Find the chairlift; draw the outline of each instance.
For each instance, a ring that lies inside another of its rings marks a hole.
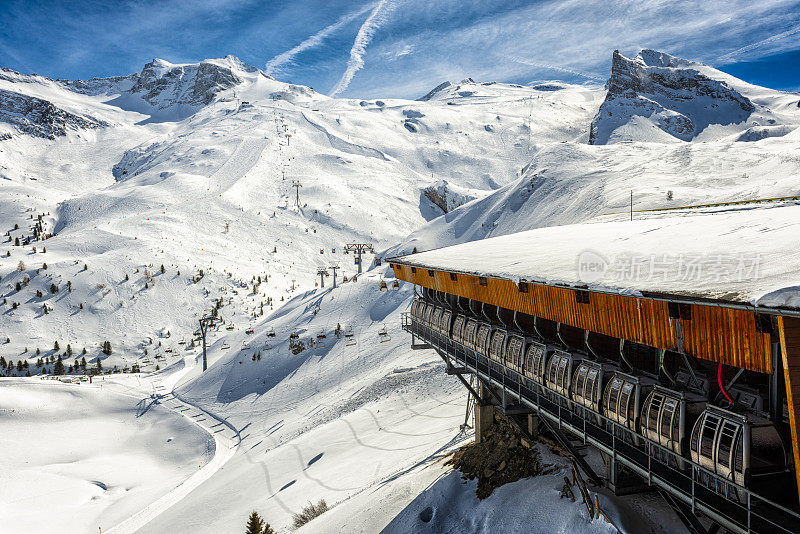
[[[250,335],[254,333],[254,331],[251,327],[250,329],[248,329],[244,332],[248,335]]]
[[[275,328],[271,328],[269,332],[266,333],[267,337],[275,337],[276,335],[274,329]]]
[[[343,276],[343,283],[346,282],[348,282],[348,278],[347,276]]]
[[[386,326],[384,325],[382,329],[378,333],[380,340],[381,343],[391,341],[391,337],[388,333]]]
[[[351,325],[346,331],[344,335],[344,336],[346,340],[346,346],[353,346],[357,344],[352,327]]]
[[[388,291],[388,287],[386,282],[382,280],[381,279],[380,286],[380,291],[382,292],[386,292]]]
[[[394,280],[392,284],[392,289],[396,291],[397,290],[399,290],[400,286],[399,282],[398,280]]]

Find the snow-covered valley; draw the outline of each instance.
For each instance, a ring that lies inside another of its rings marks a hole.
[[[615,54],[608,88],[549,82],[525,86],[468,80],[443,84],[418,100],[354,100],[329,98],[307,87],[281,82],[233,57],[181,65],[155,60],[131,76],[70,82],[0,70],[0,231],[0,354],[7,366],[0,369],[0,491],[5,523],[13,532],[46,532],[50,517],[30,511],[46,503],[65,532],[166,532],[179,526],[201,532],[239,532],[254,508],[279,532],[290,532],[293,514],[309,502],[325,499],[332,509],[300,532],[495,532],[613,532],[608,523],[587,517],[585,507],[558,498],[566,466],[545,477],[517,482],[478,503],[472,482],[462,484],[441,460],[473,437],[464,424],[467,394],[432,350],[412,351],[398,320],[413,298],[413,288],[402,282],[398,291],[379,292],[380,281],[392,282],[392,271],[374,259],[550,226],[626,219],[632,191],[636,210],[799,195],[800,95],[752,86],[711,68],[648,50],[633,59]],[[207,372],[194,331],[213,308],[221,319],[209,332]],[[97,368],[120,371],[69,384],[51,378],[59,359],[69,378]],[[372,243],[377,254],[366,255],[361,276],[346,243]],[[649,219],[687,214],[714,217],[715,209],[639,214]],[[610,506],[645,516],[640,500]],[[796,200],[777,204],[789,218],[800,213]],[[647,525],[650,532],[671,532],[676,522]],[[523,494],[536,494],[537,508],[529,508]],[[520,510],[504,515],[490,513],[500,506]]]

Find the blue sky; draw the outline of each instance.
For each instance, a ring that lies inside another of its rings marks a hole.
[[[461,0],[358,0],[258,1],[254,0],[72,1],[0,0],[0,64],[18,71],[71,79],[130,74],[156,56],[172,62],[191,62],[232,54],[284,80],[309,85],[322,93],[356,97],[418,97],[445,80],[475,79],[525,83],[542,80],[601,83],[608,77],[611,53],[615,48],[629,56],[641,48],[652,48],[712,65],[751,82],[779,89],[800,90],[800,0],[719,1],[607,0],[511,1]]]

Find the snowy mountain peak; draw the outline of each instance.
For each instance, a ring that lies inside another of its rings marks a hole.
[[[650,49],[643,49],[635,56],[634,60],[641,63],[645,66],[654,67],[685,68],[700,66],[702,64],[676,57],[666,53]],[[615,51],[613,56],[622,58],[618,51]]]
[[[734,85],[746,87],[744,83],[704,65],[652,50],[642,50],[637,56],[628,59],[617,51],[613,52],[611,76],[606,85],[608,93],[606,99],[592,122],[589,143],[604,144],[622,141],[691,141],[711,125],[730,125],[745,122],[758,107]]]
[[[253,71],[244,70],[247,66],[237,59],[229,56],[222,60],[208,60],[195,64],[173,64],[157,58],[145,65],[129,92],[139,96],[157,109],[163,109],[179,104],[194,106],[208,105],[219,92],[243,83],[240,73]]]

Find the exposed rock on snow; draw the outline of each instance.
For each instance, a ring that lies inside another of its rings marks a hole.
[[[106,126],[105,122],[94,118],[77,115],[55,106],[52,102],[39,98],[11,91],[0,89],[0,120],[15,127],[20,132],[37,137],[54,139],[58,136],[65,136],[68,130],[88,129]]]
[[[424,189],[423,193],[430,201],[441,209],[443,213],[448,213],[454,209],[464,204],[482,196],[476,192],[465,188],[450,184],[445,180],[441,180],[436,183]]]

